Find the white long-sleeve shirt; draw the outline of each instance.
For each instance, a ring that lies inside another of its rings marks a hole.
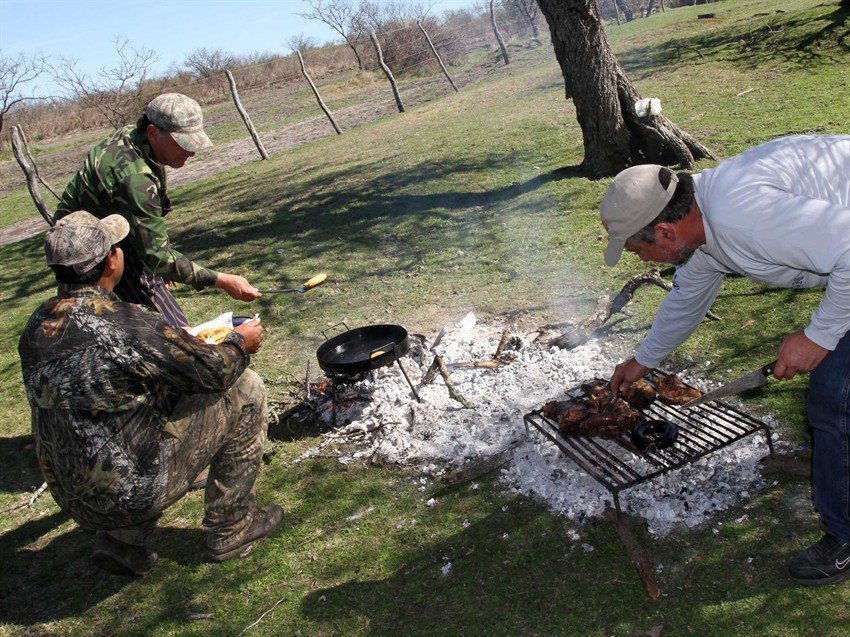
[[[804,331],[808,339],[831,351],[850,328],[850,135],[784,137],[748,150],[694,176],[695,197],[702,214],[706,241],[676,273],[672,289],[660,306],[652,326],[635,355],[636,361],[652,368],[688,338],[704,317],[716,298],[725,274],[737,273],[776,287],[804,288],[826,286],[825,296]]]

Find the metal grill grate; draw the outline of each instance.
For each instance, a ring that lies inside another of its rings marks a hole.
[[[662,450],[640,451],[632,442],[628,433],[621,433],[616,439],[587,436],[567,436],[561,432],[556,422],[544,416],[540,409],[523,416],[527,431],[530,424],[552,441],[572,460],[612,493],[616,510],[620,513],[619,492],[687,465],[759,431],[764,433],[771,454],[773,450],[770,429],[766,424],[720,401],[711,401],[686,410],[656,401],[641,413],[649,419],[665,419],[676,423],[679,430],[678,438],[672,446]],[[653,369],[645,378],[650,382],[668,374]]]

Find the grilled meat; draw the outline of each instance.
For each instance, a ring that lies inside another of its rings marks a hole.
[[[567,435],[584,435],[617,436],[620,432],[631,430],[641,418],[625,401],[613,395],[606,380],[597,379],[580,387],[581,395],[562,401],[551,401],[543,406],[543,415],[557,422],[562,432]]]
[[[632,408],[640,410],[647,408],[654,402],[658,394],[651,384],[642,379],[631,384],[627,390],[620,395]]]
[[[673,375],[658,378],[655,382],[658,392],[658,399],[669,405],[681,405],[701,396],[701,392],[686,386],[679,378]]]

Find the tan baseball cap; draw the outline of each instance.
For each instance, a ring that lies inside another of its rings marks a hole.
[[[177,93],[165,93],[155,98],[146,106],[145,113],[149,121],[161,130],[169,132],[180,147],[189,152],[196,152],[211,147],[212,143],[203,129],[203,116],[200,105],[194,100],[185,95]]]
[[[666,189],[660,180],[661,165],[647,164],[627,168],[618,174],[608,188],[600,206],[601,217],[609,235],[609,239],[605,253],[605,263],[609,266],[616,265],[622,253],[626,240],[653,221],[662,211],[674,195],[678,179],[674,172]]]
[[[113,246],[126,237],[130,229],[127,220],[120,215],[114,214],[101,219],[85,211],[75,211],[62,218],[46,232],[45,243],[46,261],[48,265],[60,265],[70,267],[78,274],[84,274],[103,260]]]

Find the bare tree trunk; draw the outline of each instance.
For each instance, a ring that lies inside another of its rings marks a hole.
[[[666,165],[679,165],[686,169],[693,169],[698,158],[717,158],[710,150],[665,117],[648,115],[639,119],[633,106],[640,96],[619,64],[608,43],[594,2],[583,0],[539,0],[539,5],[549,24],[554,52],[561,67],[567,96],[572,97],[583,136],[585,153],[582,167],[592,178],[615,174],[630,164],[655,163]]]
[[[458,89],[451,77],[445,66],[432,41],[426,30],[424,28],[419,20],[417,20],[417,25],[425,37],[432,52],[445,76],[456,93]]]
[[[494,0],[490,0],[489,6],[490,10],[490,16],[492,28],[500,48],[502,56],[506,65],[509,64],[509,59],[506,47],[496,22],[494,8]]]
[[[10,133],[13,153],[21,169],[25,176],[27,187],[37,209],[49,226],[53,226],[53,220],[44,203],[40,195],[37,181],[33,172],[27,165],[21,147],[21,140],[19,132],[16,126],[11,126]]]
[[[664,0],[660,0],[660,3],[661,11],[664,12],[666,11]]]
[[[378,61],[382,69],[390,83],[397,106],[399,112],[404,112],[405,109],[401,99],[395,79],[390,69],[386,64],[383,57],[379,41],[374,31],[370,31],[370,37],[373,43]]]
[[[361,58],[357,49],[350,39],[346,38],[346,44],[350,47],[354,54],[357,61],[358,67],[359,70],[363,70],[364,66]]]
[[[615,5],[621,9],[627,22],[633,21],[634,17],[633,13],[627,3],[623,0],[614,0]],[[594,13],[595,11],[595,5],[594,7]],[[542,5],[541,8],[542,11]]]
[[[240,101],[235,81],[230,70],[224,70],[229,84],[234,103],[254,142],[263,160],[268,159],[268,155],[258,134],[251,121],[250,117]]]
[[[322,99],[312,79],[308,73],[300,50],[296,50],[300,63],[302,73],[309,84],[317,100],[320,107],[328,118],[337,134],[341,135],[341,131],[334,119],[330,111]]]
[[[55,191],[41,176],[36,162],[31,153],[27,137],[23,128],[21,125],[17,125],[17,128],[22,140],[25,153],[31,165],[36,178],[39,182],[47,188],[56,199],[60,199],[60,196]]]

